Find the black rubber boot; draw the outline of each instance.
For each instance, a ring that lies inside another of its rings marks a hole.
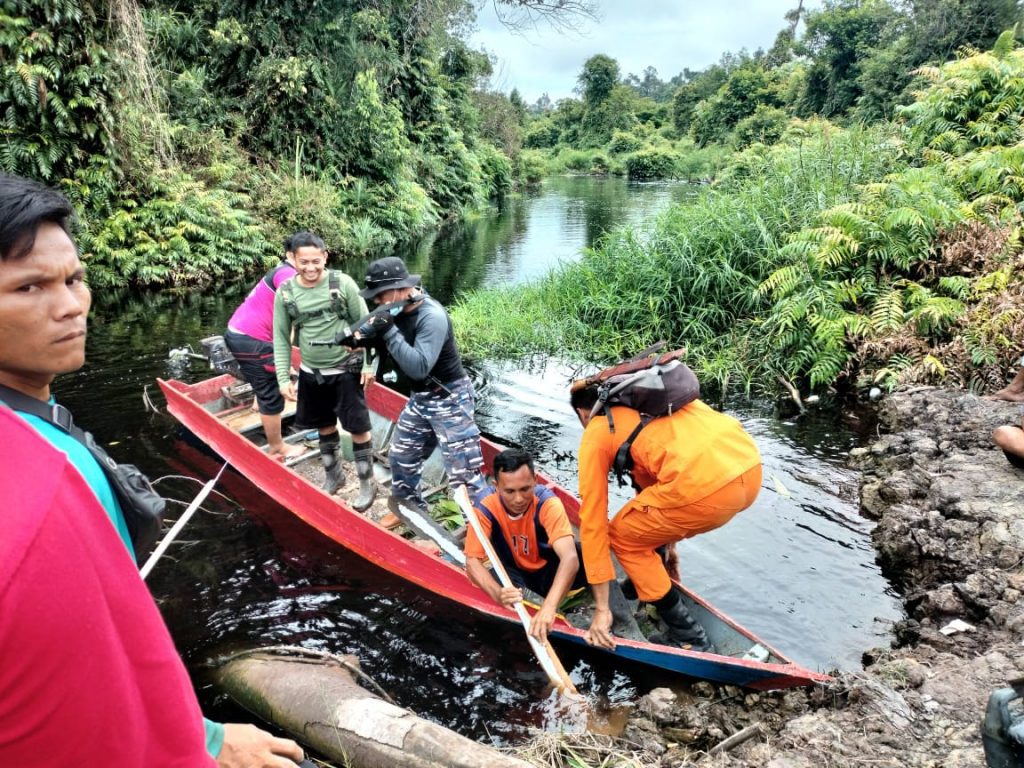
[[[340,446],[340,437],[335,433],[325,435],[320,435],[321,462],[325,470],[325,479],[322,487],[324,491],[330,495],[334,494],[342,484],[344,477],[343,469],[338,455]]]
[[[693,618],[683,603],[676,589],[670,589],[669,593],[655,603],[658,614],[667,627],[665,634],[652,634],[649,638],[652,642],[675,646],[700,652],[714,652],[715,648],[709,640],[705,631]]]
[[[628,600],[633,601],[638,600],[638,594],[632,581],[628,576],[618,583],[624,597]]]
[[[364,446],[354,446],[354,456],[359,483],[359,494],[351,504],[356,511],[362,512],[369,508],[374,500],[377,488],[373,473],[373,466],[372,445],[368,443]]]

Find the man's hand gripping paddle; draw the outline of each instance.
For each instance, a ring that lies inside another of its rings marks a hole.
[[[543,644],[539,642],[529,634],[531,619],[521,602],[517,602],[514,608],[527,634],[527,638],[542,668],[555,688],[564,694],[580,696],[549,642],[545,640]],[[454,496],[467,522],[473,529],[503,587],[512,587],[513,585],[504,567],[494,551],[489,539],[483,532],[478,518],[472,507],[466,486],[461,486],[454,492]]]

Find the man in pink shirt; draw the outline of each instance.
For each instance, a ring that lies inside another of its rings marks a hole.
[[[150,768],[212,768],[217,764],[206,750],[202,715],[188,676],[159,613],[110,521],[89,487],[64,454],[51,446],[19,417],[0,406],[0,433],[4,438],[5,456],[0,465],[4,534],[0,539],[0,714],[0,766],[146,766]]]
[[[0,471],[0,766],[207,766],[211,761],[191,757],[195,699],[180,692],[189,681],[151,598],[135,570],[130,541],[121,539],[117,531],[126,529],[124,514],[103,471],[92,454],[74,455],[68,442],[41,428],[38,419],[1,408],[0,433],[5,448]],[[62,195],[31,180],[0,173],[0,384],[24,396],[49,403],[54,376],[79,369],[85,361],[86,318],[91,302],[84,267],[70,233],[71,204]],[[207,721],[204,742],[220,768],[292,768],[303,752],[292,740],[280,739],[250,724],[223,724]],[[170,750],[180,739],[184,757]],[[35,444],[25,438],[24,428],[38,439]]]
[[[274,360],[273,339],[273,314],[275,297],[278,287],[296,273],[290,235],[285,241],[285,259],[257,282],[229,320],[224,341],[238,362],[243,376],[253,389],[267,441],[269,454],[289,458],[301,454],[305,448],[284,442],[282,432],[282,414],[285,402],[277,382]]]

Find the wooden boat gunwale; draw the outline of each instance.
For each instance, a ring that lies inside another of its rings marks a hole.
[[[494,618],[517,623],[516,613],[494,603],[484,592],[469,582],[462,569],[356,512],[341,497],[331,497],[223,423],[204,405],[220,399],[222,388],[236,381],[227,374],[191,384],[172,379],[157,379],[171,414],[258,488],[323,535],[400,578]],[[783,688],[829,681],[830,677],[798,665],[682,584],[677,584],[686,596],[709,615],[765,649],[779,661],[765,661],[692,651],[619,637],[615,652],[592,649],[643,664],[690,676],[757,689]],[[396,421],[406,398],[378,383],[367,388],[367,402],[370,410],[391,421]],[[540,472],[537,478],[561,498],[573,523],[578,525],[579,500]],[[559,618],[552,632],[552,639],[584,644],[584,631]],[[489,462],[501,448],[487,439],[481,439],[485,460]]]

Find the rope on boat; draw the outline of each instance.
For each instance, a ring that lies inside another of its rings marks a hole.
[[[197,478],[185,475],[171,474],[167,474],[159,477],[151,481],[151,485],[155,486],[162,481],[171,480],[188,480],[204,486],[205,482]],[[242,508],[236,501],[223,493],[215,489],[211,489],[211,493],[215,494],[237,508]],[[189,503],[174,499],[167,499],[179,503]]]
[[[158,407],[153,403],[148,390],[149,385],[147,384],[143,386],[142,398],[145,411],[146,410],[158,414],[162,413]]]
[[[229,465],[226,461],[215,477],[207,482],[192,502],[179,518],[160,542],[141,568],[139,572],[142,579],[146,579],[159,560],[200,506]]]
[[[223,665],[236,659],[243,658],[263,653],[303,657],[336,663],[369,683],[378,694],[390,704],[397,706],[396,702],[387,693],[373,678],[357,666],[350,663],[341,656],[333,653],[291,645],[277,645],[244,650],[222,657],[217,661],[217,665]]]

